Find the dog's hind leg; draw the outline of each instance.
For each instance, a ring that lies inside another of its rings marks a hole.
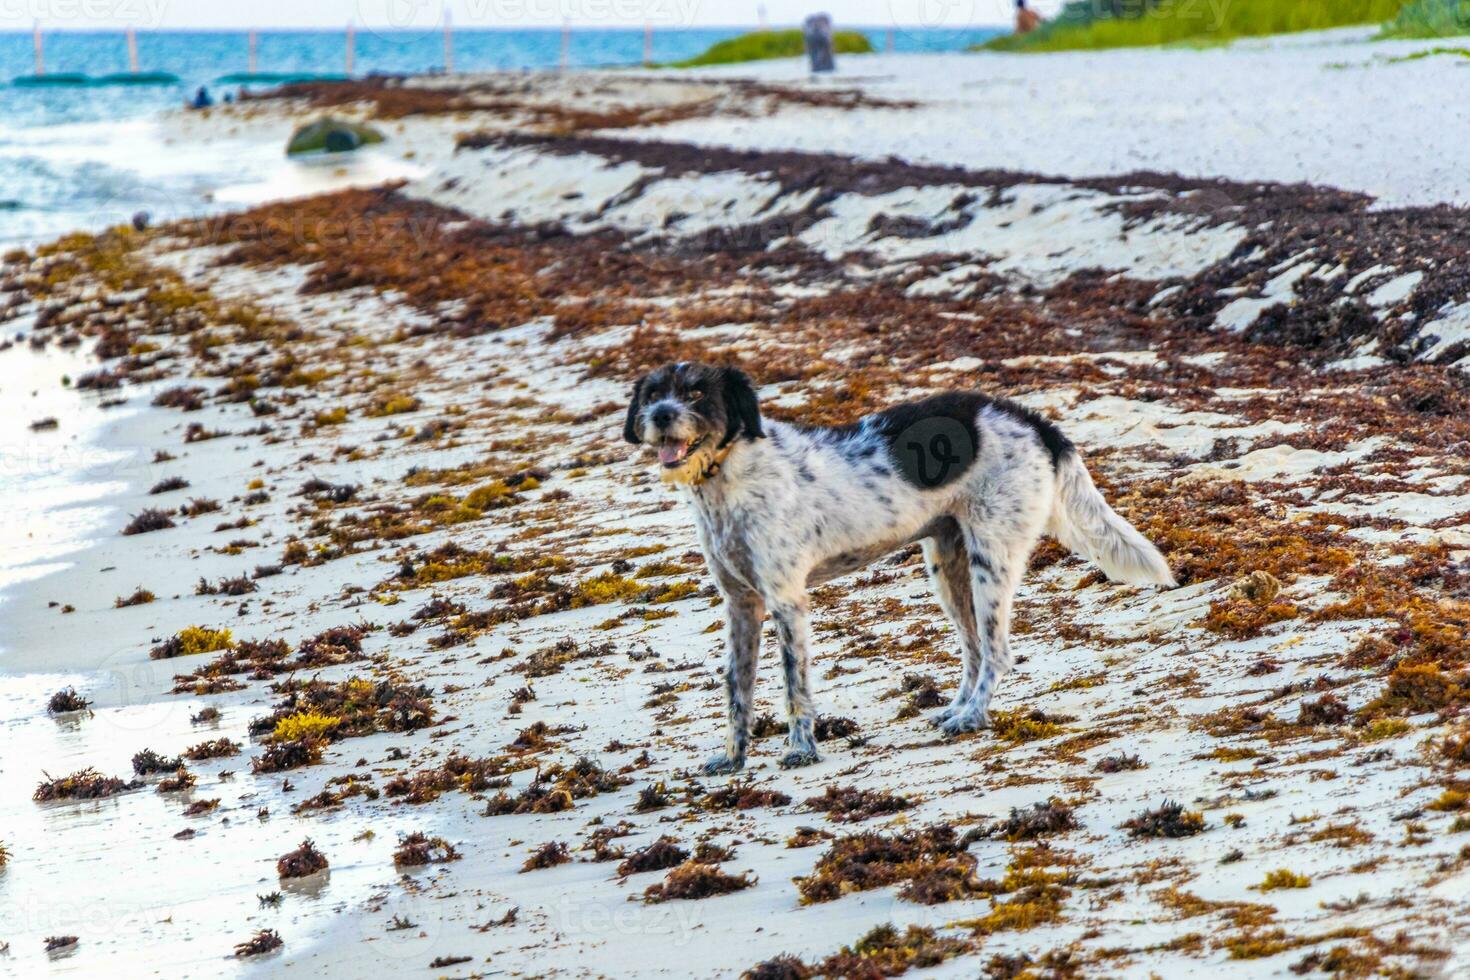
[[[725,750],[711,757],[703,766],[704,774],[711,775],[735,772],[744,766],[749,744],[754,690],[762,624],[765,612],[762,600],[754,592],[726,593],[726,631],[727,663],[725,671],[727,718],[727,733]]]
[[[820,761],[813,730],[814,716],[808,682],[809,652],[808,610],[806,597],[803,593],[799,598],[784,602],[772,602],[772,612],[780,642],[785,683],[789,730],[786,753],[778,762],[784,768],[804,766]]]
[[[940,725],[945,734],[954,735],[987,727],[989,723],[988,707],[996,685],[1013,664],[1009,644],[1009,625],[1012,603],[1030,547],[1016,547],[1014,537],[1009,543],[967,527],[965,532],[974,616],[980,640],[981,664],[976,681],[967,701]]]
[[[940,606],[953,625],[958,638],[963,664],[960,684],[951,703],[931,718],[932,724],[941,725],[955,715],[971,697],[981,671],[982,655],[972,598],[968,551],[958,525],[948,523],[945,528],[923,541],[922,545],[927,569]]]

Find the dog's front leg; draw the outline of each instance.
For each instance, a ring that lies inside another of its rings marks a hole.
[[[703,770],[708,776],[739,771],[744,765],[749,745],[754,688],[764,606],[759,596],[753,593],[726,594],[727,623],[726,628],[727,663],[725,672],[727,719],[727,737],[724,751],[715,753],[704,765]]]
[[[808,611],[806,598],[804,594],[792,601],[772,603],[772,613],[780,641],[787,702],[789,730],[787,752],[778,762],[784,768],[806,766],[820,761],[813,730],[814,721],[808,681],[809,649]]]

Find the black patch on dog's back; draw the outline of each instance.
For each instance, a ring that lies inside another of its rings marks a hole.
[[[978,414],[988,406],[1003,411],[1032,428],[1051,456],[1054,467],[1073,449],[1072,443],[1053,423],[1034,412],[1012,402],[970,392],[947,392],[917,401],[900,404],[873,415],[866,420],[871,429],[881,435],[908,482],[925,489],[936,489],[958,479],[973,463],[980,450],[981,437],[976,422]],[[845,434],[858,432],[858,425],[842,427]]]

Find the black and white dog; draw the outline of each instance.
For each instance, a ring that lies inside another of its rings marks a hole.
[[[728,732],[725,749],[705,763],[707,774],[739,770],[747,755],[761,623],[769,611],[779,632],[790,731],[783,767],[818,761],[808,680],[809,642],[807,589],[919,540],[939,602],[958,633],[964,666],[959,690],[934,720],[949,735],[985,727],[992,693],[1012,664],[1008,635],[1012,600],[1033,548],[1044,532],[1101,567],[1112,579],[1133,584],[1173,585],[1173,575],[1159,551],[1110,507],[1095,487],[1075,447],[1051,422],[1013,403],[971,393],[950,393],[899,405],[840,428],[813,428],[762,419],[750,379],[739,370],[680,362],[643,377],[634,390],[625,427],[626,441],[656,447],[662,480],[679,485],[694,507],[706,562],[726,602]]]

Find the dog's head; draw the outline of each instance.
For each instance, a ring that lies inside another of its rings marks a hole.
[[[749,377],[739,370],[685,362],[664,366],[642,378],[634,388],[623,435],[629,443],[650,445],[657,450],[661,478],[667,483],[692,483],[708,472],[723,450],[739,438],[756,439],[764,437],[756,394]]]

